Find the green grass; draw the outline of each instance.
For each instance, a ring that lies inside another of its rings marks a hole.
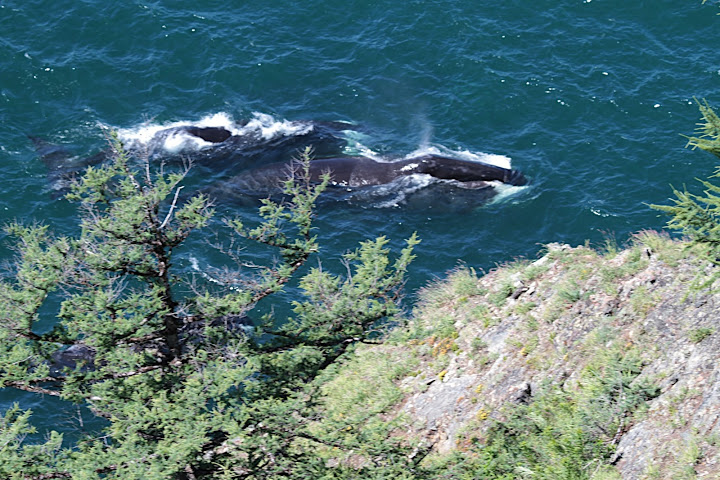
[[[644,319],[654,307],[658,305],[661,300],[660,295],[656,292],[650,292],[649,288],[645,285],[639,285],[632,293],[628,301],[631,308],[635,312],[639,319]]]
[[[583,294],[582,290],[578,284],[573,280],[566,283],[558,288],[556,295],[562,301],[567,304],[572,304],[582,299],[583,298]]]
[[[497,308],[502,307],[506,303],[507,299],[513,293],[515,288],[513,283],[510,279],[506,279],[500,283],[495,291],[489,293],[487,297],[489,303],[494,304]]]
[[[693,343],[700,343],[706,338],[712,335],[716,331],[712,328],[703,327],[699,328],[689,331],[688,336],[689,340]]]
[[[537,304],[534,302],[521,302],[516,305],[514,310],[517,314],[522,315],[523,315],[531,311],[536,308]]]

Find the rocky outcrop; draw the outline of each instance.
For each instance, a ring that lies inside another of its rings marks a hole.
[[[537,394],[550,384],[570,393],[578,391],[589,374],[612,375],[603,366],[610,352],[618,358],[636,357],[640,369],[632,374],[632,385],[652,385],[652,391],[631,410],[617,412],[617,424],[601,438],[614,453],[607,461],[622,478],[720,478],[720,294],[714,281],[718,269],[683,245],[656,233],[640,233],[626,250],[600,253],[584,246],[549,245],[543,257],[533,262],[515,262],[479,276],[469,268],[460,268],[443,281],[424,290],[405,339],[383,348],[410,350],[418,366],[395,381],[404,395],[393,407],[394,415],[407,419],[405,434],[443,454],[482,442],[489,428],[511,415],[514,408],[534,402]],[[621,381],[617,396],[625,395]]]

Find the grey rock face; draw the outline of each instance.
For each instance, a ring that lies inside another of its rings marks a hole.
[[[439,318],[452,318],[457,332],[456,347],[446,354],[446,367],[438,374],[440,360],[426,354],[425,381],[416,376],[402,381],[408,392],[397,411],[409,417],[413,433],[441,454],[462,446],[462,439],[470,435],[481,439],[494,420],[502,420],[515,405],[532,402],[540,384],[549,381],[571,392],[593,355],[615,344],[640,353],[643,367],[636,381],[650,381],[660,393],[641,410],[627,417],[612,441],[617,451],[610,461],[624,479],[676,478],[693,472],[699,478],[720,478],[720,293],[711,288],[699,289],[692,287],[713,276],[716,269],[691,256],[679,254],[681,246],[668,246],[665,254],[640,244],[616,255],[602,256],[587,248],[550,245],[546,256],[519,269],[501,268],[477,279],[476,294],[448,296],[418,309],[415,321],[430,327]],[[451,289],[451,277],[443,288]]]

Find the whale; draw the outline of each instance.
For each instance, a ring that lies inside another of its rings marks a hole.
[[[393,184],[411,177],[425,177],[442,185],[468,190],[488,190],[499,184],[514,186],[523,186],[528,184],[528,180],[521,171],[480,162],[432,154],[425,154],[417,156],[389,161],[381,161],[363,156],[346,156],[311,159],[308,165],[308,180],[317,185],[325,175],[329,175],[329,188],[346,192]],[[281,193],[283,182],[290,176],[298,176],[303,166],[298,159],[263,166],[243,172],[214,186],[207,193],[213,197],[246,196],[261,197]],[[484,195],[485,199],[493,195]]]
[[[390,183],[399,177],[418,174],[431,176],[436,179],[457,181],[469,188],[484,186],[481,182],[490,182],[495,181],[515,186],[527,185],[527,179],[520,171],[475,161],[466,160],[437,155],[427,154],[395,161],[383,162],[360,156],[315,159],[310,162],[310,177],[312,182],[317,182],[323,174],[328,173],[333,185],[353,188],[378,185]]]
[[[231,121],[186,123],[182,122],[163,126],[156,125],[142,126],[118,133],[124,147],[134,158],[147,160],[156,165],[166,164],[185,167],[191,163],[195,172],[192,177],[202,191],[219,201],[233,203],[233,199],[257,198],[281,194],[283,182],[301,168],[294,156],[310,147],[312,152],[308,175],[311,183],[319,183],[325,174],[330,176],[329,192],[355,192],[354,199],[375,197],[398,192],[423,192],[419,195],[429,199],[435,191],[442,195],[457,196],[457,191],[476,192],[468,203],[477,200],[481,203],[494,196],[499,185],[522,186],[529,182],[521,171],[481,161],[482,156],[456,158],[452,152],[441,153],[434,147],[428,152],[401,158],[347,155],[350,130],[361,131],[360,127],[348,122],[276,121],[267,115],[255,114],[254,118],[237,122]],[[64,147],[51,144],[38,137],[30,137],[47,168],[53,197],[58,198],[67,192],[73,178],[87,167],[104,163],[112,157],[112,149],[106,149],[88,157],[73,155]]]
[[[328,151],[335,153],[344,142],[336,136],[341,129],[347,130],[350,124],[343,122],[308,122],[309,130],[290,137],[282,136],[280,141],[262,141],[258,135],[237,135],[224,127],[206,127],[183,125],[161,131],[155,135],[154,141],[159,142],[180,133],[216,145],[226,145],[237,151],[251,143],[254,147],[262,150],[263,165],[237,177],[236,182],[247,176],[264,179],[273,183],[276,176],[284,179],[294,160],[277,162],[273,161],[278,153],[288,158],[287,150],[278,148],[278,144],[289,144],[297,151],[302,150],[296,146],[307,146],[311,141],[313,149],[313,158],[310,164],[310,177],[312,182],[318,182],[324,173],[331,173],[332,184],[353,188],[386,184],[402,176],[417,174],[429,175],[433,178],[460,182],[470,189],[473,182],[485,182],[496,181],[515,186],[525,185],[528,181],[520,171],[482,162],[432,154],[427,154],[391,161],[380,161],[364,156],[328,156]],[[246,160],[243,167],[249,167]]]
[[[359,129],[352,123],[341,121],[307,121],[277,122],[267,119],[264,124],[256,119],[243,120],[222,126],[212,126],[189,124],[178,124],[165,128],[158,128],[145,138],[129,135],[119,135],[124,148],[133,157],[140,159],[145,158],[153,163],[180,166],[190,165],[214,176],[230,176],[241,170],[286,160],[307,147],[311,147],[317,155],[336,155],[341,153],[348,143],[342,132]],[[76,155],[69,146],[53,144],[39,136],[28,136],[46,167],[48,179],[53,198],[59,198],[69,191],[69,187],[77,176],[88,167],[100,165],[110,160],[114,153],[112,148],[105,148],[89,156]]]
[[[216,172],[226,169],[249,168],[259,165],[284,161],[310,145],[317,156],[329,156],[341,154],[348,143],[343,132],[360,130],[358,126],[344,121],[306,121],[278,122],[260,117],[262,121],[256,118],[219,126],[210,126],[187,124],[181,124],[159,129],[153,132],[149,139],[139,139],[130,135],[120,136],[125,148],[137,155],[144,155],[155,161],[174,163],[190,160],[194,165],[207,166]]]

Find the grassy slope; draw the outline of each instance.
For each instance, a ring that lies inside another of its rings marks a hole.
[[[537,261],[517,261],[481,276],[468,267],[457,268],[446,279],[424,289],[409,324],[395,330],[385,345],[362,347],[326,387],[327,418],[347,430],[402,437],[412,445],[433,448],[422,464],[436,469],[435,478],[714,478],[718,460],[720,392],[716,392],[720,360],[720,319],[712,306],[720,297],[702,284],[715,276],[715,268],[702,259],[704,253],[656,233],[642,232],[622,251],[609,244],[600,252],[586,247],[548,246],[545,255]]]

